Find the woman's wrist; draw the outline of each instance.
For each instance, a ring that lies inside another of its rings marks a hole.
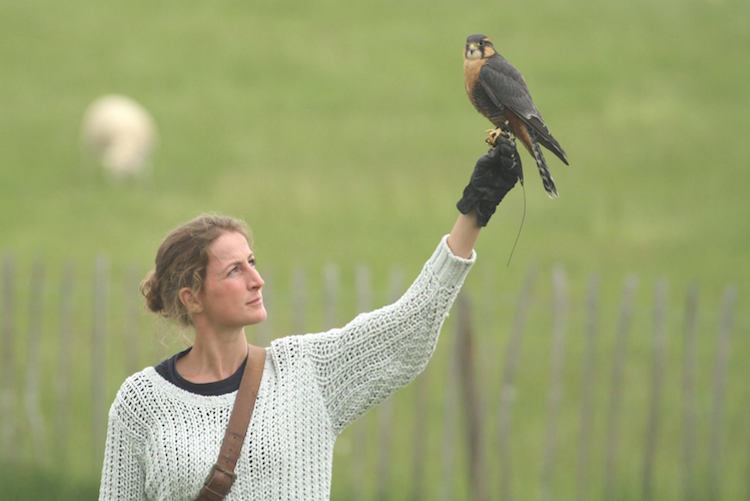
[[[468,259],[471,258],[481,228],[478,223],[474,211],[464,214],[460,214],[455,223],[450,233],[446,242],[452,253],[456,256]]]

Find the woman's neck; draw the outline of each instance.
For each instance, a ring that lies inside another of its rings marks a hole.
[[[206,383],[218,381],[228,378],[239,368],[247,356],[248,352],[248,345],[243,329],[232,334],[216,335],[208,335],[196,332],[195,340],[192,348],[185,356],[178,359],[175,368],[182,378],[194,383]]]

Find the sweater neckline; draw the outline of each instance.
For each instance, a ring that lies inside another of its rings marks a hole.
[[[169,398],[173,398],[184,403],[191,405],[196,405],[205,408],[212,408],[225,406],[234,402],[237,389],[230,392],[216,395],[203,395],[191,392],[171,382],[160,374],[153,365],[144,369],[141,373],[152,386],[156,390],[162,393]],[[266,354],[263,375],[258,392],[258,399],[261,399],[261,394],[265,393],[264,389],[275,376],[273,356],[271,349],[266,348]]]
[[[243,361],[237,370],[228,377],[218,381],[203,383],[198,383],[192,382],[182,377],[176,369],[176,364],[178,360],[186,355],[192,350],[192,346],[184,350],[163,361],[155,367],[156,372],[169,382],[180,388],[192,393],[205,396],[216,396],[234,392],[238,390],[247,362],[247,356]]]

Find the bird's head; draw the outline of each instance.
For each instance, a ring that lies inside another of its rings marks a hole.
[[[490,57],[496,53],[492,41],[487,36],[480,34],[475,34],[467,37],[464,53],[465,59],[473,60],[476,59],[484,59]]]

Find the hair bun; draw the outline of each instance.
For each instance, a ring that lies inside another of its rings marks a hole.
[[[164,304],[162,299],[158,282],[154,271],[151,271],[143,281],[141,284],[141,292],[145,298],[147,307],[153,312],[160,313],[164,311]]]

